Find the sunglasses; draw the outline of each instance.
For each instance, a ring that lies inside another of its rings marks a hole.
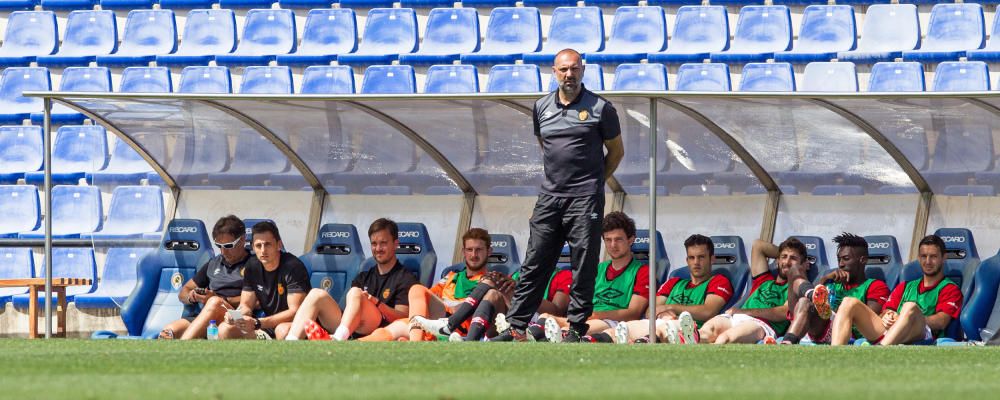
[[[231,242],[227,243],[220,243],[216,242],[214,243],[217,248],[224,249],[231,249],[236,247],[239,242],[244,238],[240,237],[235,240]]]

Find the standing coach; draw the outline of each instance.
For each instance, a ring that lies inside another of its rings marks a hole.
[[[582,84],[585,66],[579,53],[571,49],[564,49],[556,55],[552,71],[559,84],[559,88],[536,101],[533,110],[534,131],[543,152],[544,179],[530,222],[530,233],[526,257],[507,318],[512,326],[494,339],[500,341],[525,341],[524,331],[538,307],[557,262],[564,242],[570,243],[573,278],[567,315],[570,326],[563,341],[575,341],[588,330],[586,322],[592,313],[594,285],[600,249],[605,183],[617,167],[624,154],[617,111],[610,102],[586,89]]]

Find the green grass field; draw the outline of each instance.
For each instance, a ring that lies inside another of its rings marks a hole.
[[[30,341],[13,339],[0,341],[0,398],[23,399],[140,399],[151,398],[198,399],[424,398],[455,399],[488,398],[603,398],[610,399],[651,398],[868,398],[952,399],[997,398],[1000,388],[1000,348],[869,347],[741,346],[635,346],[528,343],[420,343],[220,342],[106,341],[72,340]]]

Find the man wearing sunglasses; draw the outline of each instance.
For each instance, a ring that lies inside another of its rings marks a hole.
[[[244,265],[251,258],[244,245],[245,226],[241,219],[231,214],[218,220],[213,228],[212,237],[221,254],[214,257],[204,264],[182,288],[178,296],[182,303],[202,307],[197,317],[186,317],[170,323],[160,333],[161,339],[190,339],[205,338],[207,328],[211,320],[222,321],[226,310],[235,308],[239,304],[243,281]]]

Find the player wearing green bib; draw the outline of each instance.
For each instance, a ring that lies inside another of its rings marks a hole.
[[[851,337],[851,326],[855,327],[870,343],[886,345],[913,343],[934,338],[941,334],[953,318],[958,318],[962,301],[962,295],[958,285],[944,277],[945,245],[942,239],[935,235],[928,235],[919,242],[918,258],[923,274],[922,278],[899,284],[894,290],[880,315],[874,312],[859,300],[846,297],[840,305],[837,317],[833,323],[831,345],[846,345]]]

